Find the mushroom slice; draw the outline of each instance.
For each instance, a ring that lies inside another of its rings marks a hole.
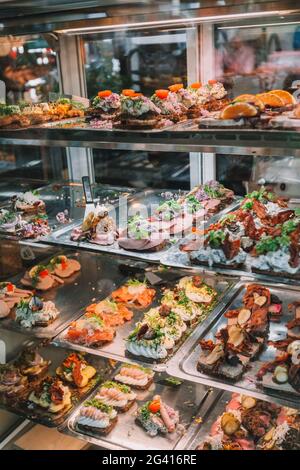
[[[263,296],[257,296],[255,299],[255,304],[261,307],[267,302],[267,297]]]
[[[251,311],[249,309],[243,308],[239,312],[237,321],[239,325],[245,325],[250,318],[251,316]]]
[[[224,350],[222,344],[217,344],[215,347],[206,358],[206,363],[209,365],[211,365],[215,363],[221,358],[224,356]]]
[[[235,434],[239,429],[241,424],[237,417],[233,415],[233,414],[229,412],[225,412],[222,417],[221,420],[221,427],[224,433],[229,436]]]
[[[244,339],[244,334],[240,326],[238,325],[231,325],[228,329],[228,337],[229,335],[228,342],[231,344],[235,347],[239,346],[243,341]]]
[[[254,397],[250,397],[250,396],[243,395],[241,399],[241,403],[243,407],[243,408],[248,409],[254,408],[256,405],[257,401]]]

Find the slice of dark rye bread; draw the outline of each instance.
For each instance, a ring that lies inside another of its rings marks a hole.
[[[115,376],[114,381],[115,381],[124,385],[130,386],[132,389],[139,390],[147,390],[152,384],[154,380],[153,377],[149,377],[148,381],[144,386],[131,384],[126,384],[121,381],[117,380]]]
[[[297,273],[293,274],[285,272],[277,272],[270,270],[263,270],[256,268],[252,267],[251,270],[253,273],[271,276],[274,277],[279,277],[284,278],[295,279],[299,280],[300,278],[300,271]]]
[[[240,269],[244,267],[244,263],[232,263],[228,265],[227,264],[217,263],[213,263],[213,265],[211,267],[207,261],[200,261],[197,259],[192,257],[191,254],[192,253],[189,253],[189,257],[191,264],[202,266],[205,266],[213,268],[230,269]]]
[[[115,418],[111,420],[109,426],[105,428],[99,428],[91,426],[82,425],[77,422],[76,425],[77,428],[85,433],[91,434],[90,433],[103,436],[103,435],[107,435],[113,430],[116,425],[118,421],[118,416],[115,417]]]
[[[139,355],[135,355],[130,352],[127,349],[125,352],[125,356],[131,359],[137,360],[138,359],[143,360],[141,361],[147,363],[152,364],[163,363],[168,360],[168,359],[172,354],[174,348],[169,350],[168,351],[168,355],[164,358],[158,359],[160,358],[155,359],[151,358],[148,358],[144,356]]]

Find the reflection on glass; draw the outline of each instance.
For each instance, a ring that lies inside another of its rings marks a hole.
[[[121,32],[113,33],[109,36],[97,34],[83,37],[85,56],[85,67],[88,95],[89,99],[95,96],[100,89],[110,89],[117,92],[124,88],[133,88],[147,95],[151,95],[155,89],[166,87],[173,83],[186,82],[187,69],[186,46],[186,32],[181,31]]]
[[[290,91],[296,87],[296,81],[300,79],[300,22],[299,25],[280,25],[244,28],[232,28],[228,26],[218,26],[215,30],[215,45],[216,75],[225,83],[227,88],[232,89],[232,97],[244,93],[257,93],[275,89],[284,89]]]
[[[10,37],[0,37],[0,80],[5,83],[6,93],[5,99],[8,104],[15,104],[21,101],[33,103],[48,101],[49,92],[58,92],[58,76],[56,58],[56,53],[51,47],[47,40],[40,36],[22,37]]]

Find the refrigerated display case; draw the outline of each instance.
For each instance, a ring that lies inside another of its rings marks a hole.
[[[54,1],[38,6],[28,1],[20,17],[13,15],[21,2],[13,1],[1,3],[0,59],[2,100],[12,106],[24,100],[32,106],[28,123],[21,108],[16,121],[0,127],[0,364],[0,449],[37,448],[36,435],[41,431],[46,448],[79,448],[179,450],[212,449],[298,449],[300,445],[299,285],[299,181],[300,107],[299,8],[293,1],[221,2],[141,1],[65,2],[64,6]],[[126,120],[92,120],[93,100],[99,90],[118,92],[134,89],[135,98],[161,90],[165,96],[197,83],[192,91],[225,86],[226,97],[203,100],[196,115],[186,117],[188,105],[162,127],[126,127]],[[80,100],[89,106],[77,114],[53,118],[54,106],[67,103],[71,107]],[[50,397],[46,405],[41,399],[41,385],[60,389],[62,406],[57,411]],[[45,112],[53,117],[37,123],[29,120],[36,102],[51,101]],[[105,413],[105,431],[101,433],[85,409]],[[224,108],[244,103],[243,113],[222,118]],[[80,386],[80,371],[87,367],[95,371],[84,388]],[[124,404],[113,402],[118,412],[109,407],[111,389],[121,394]],[[92,201],[80,179],[87,175],[91,181]],[[38,377],[26,370],[35,367]]]

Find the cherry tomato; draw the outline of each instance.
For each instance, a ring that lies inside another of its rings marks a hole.
[[[169,90],[161,89],[159,89],[155,91],[156,96],[161,99],[165,99],[167,98],[169,94]]]
[[[101,98],[109,97],[112,93],[112,91],[110,90],[106,90],[98,92],[98,96]]]
[[[158,413],[156,412],[160,411],[160,401],[156,400],[155,400],[151,402],[148,407],[149,411],[151,411],[153,413]]]

